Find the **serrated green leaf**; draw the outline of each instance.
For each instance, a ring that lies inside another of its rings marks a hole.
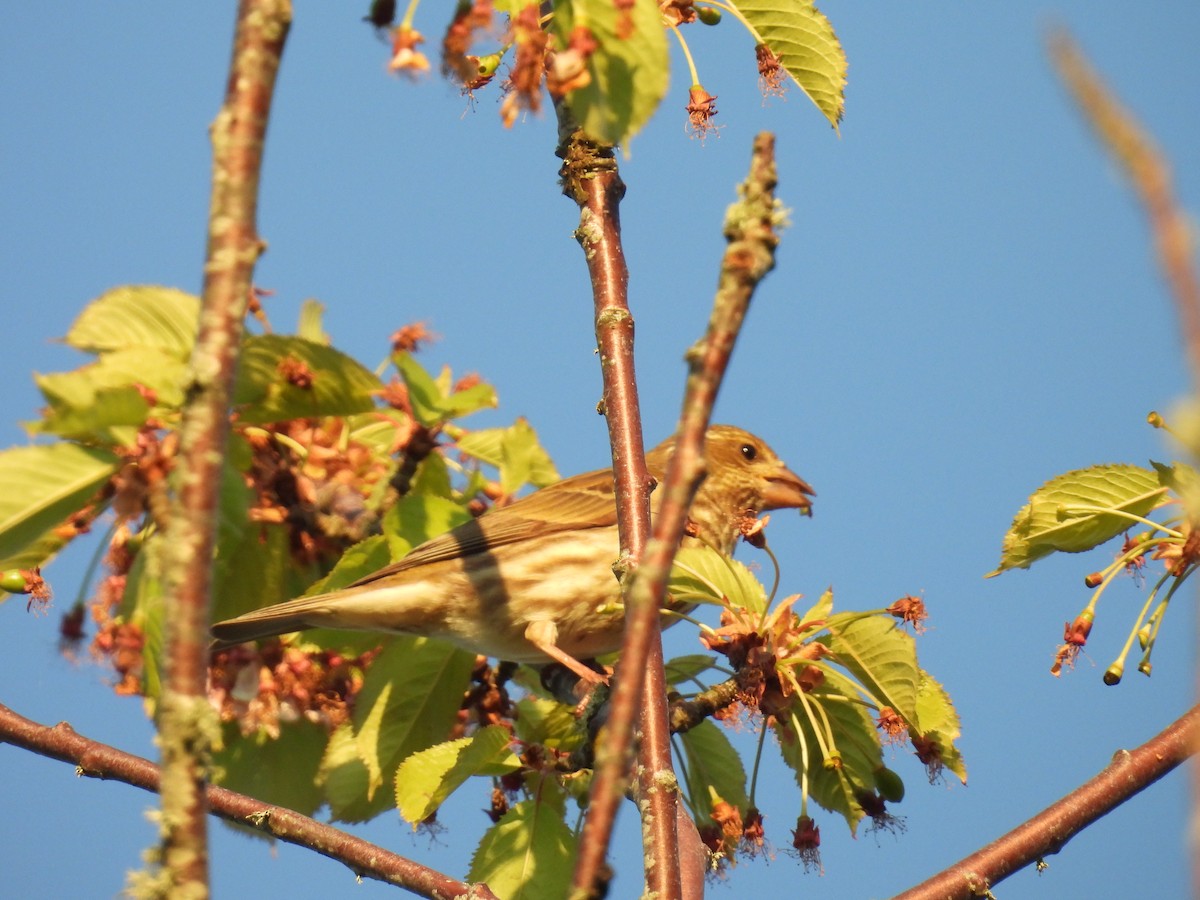
[[[41,421],[29,423],[27,430],[32,434],[51,434],[66,438],[114,446],[131,445],[136,438],[137,431],[148,419],[151,407],[139,391],[133,386],[98,387],[88,381],[85,371],[64,374],[77,376],[78,380],[70,383],[60,378],[51,389],[38,375],[34,378],[50,403]]]
[[[801,623],[807,623],[820,622],[828,619],[832,614],[834,597],[832,587],[824,591],[816,604],[809,608],[803,615],[799,617]]]
[[[432,426],[442,422],[442,407],[443,393],[435,380],[421,364],[408,352],[398,352],[393,355],[393,362],[405,383],[413,413],[418,422],[426,426]]]
[[[711,721],[705,720],[695,727],[677,736],[684,756],[684,782],[697,825],[701,827],[712,824],[711,817],[715,797],[734,805],[744,816],[749,803],[746,791],[746,775],[740,756],[729,741],[723,730]]]
[[[502,488],[505,493],[513,494],[526,484],[543,487],[559,480],[559,475],[549,456],[539,444],[536,432],[524,418],[518,418],[514,424],[506,428],[483,429],[462,435],[456,442],[459,450],[498,469]]]
[[[485,727],[471,736],[440,744],[410,756],[400,765],[395,778],[397,808],[402,818],[416,827],[438,809],[451,793],[474,775],[496,776],[519,770],[521,762],[511,748],[512,737],[507,728],[496,725]]]
[[[1145,516],[1164,499],[1167,491],[1154,471],[1128,464],[1113,464],[1072,471],[1049,480],[1031,496],[1029,502],[1018,513],[1004,538],[1000,565],[988,577],[1013,568],[1027,568],[1038,560],[1055,552],[1084,552],[1137,525],[1129,516]]]
[[[829,21],[815,6],[812,0],[738,0],[730,3],[742,13],[758,41],[770,48],[788,74],[836,129],[843,116],[847,65],[845,54]]]
[[[277,335],[251,336],[244,341],[233,398],[240,422],[244,424],[262,424],[303,417],[344,416],[373,409],[375,394],[383,389],[378,378],[350,357],[333,348],[300,338]],[[279,370],[286,360],[303,364],[312,375],[309,387],[292,384]]]
[[[600,46],[586,61],[591,83],[566,94],[566,102],[576,120],[589,136],[604,143],[627,146],[631,138],[643,127],[660,105],[668,86],[669,60],[665,30],[657,3],[652,0],[633,0],[632,7],[620,9],[608,0],[561,0],[555,3],[554,31],[560,48],[566,48],[575,24],[586,24]]]
[[[354,732],[358,754],[368,773],[367,800],[372,801],[380,785],[391,782],[400,763],[408,756],[444,740],[455,721],[474,663],[474,655],[439,641],[404,636],[393,639],[371,665],[357,698],[354,713]]]
[[[955,743],[961,732],[959,717],[949,695],[941,684],[922,669],[918,687],[916,733],[937,744],[944,767],[952,772],[965,784],[967,779],[965,763]]]
[[[516,733],[519,739],[528,744],[540,744],[557,751],[564,752],[572,751],[582,744],[585,736],[571,709],[563,704],[544,698],[528,696],[517,702],[518,715],[515,722]]]
[[[500,821],[486,832],[474,855],[468,876],[469,881],[486,883],[495,894],[508,900],[538,900],[542,898],[568,896],[577,842],[574,833],[563,823],[560,794],[554,798],[559,802],[549,802],[552,782],[546,780],[535,798],[514,805]]]
[[[478,383],[461,390],[449,393],[441,402],[441,413],[444,420],[460,418],[481,410],[498,406],[498,400],[495,390],[491,385],[484,383]]]
[[[161,690],[161,673],[164,643],[164,580],[163,571],[166,546],[162,532],[156,532],[143,541],[128,574],[118,613],[121,619],[139,630],[143,639],[142,650],[141,694],[151,703],[156,702]]]
[[[674,602],[687,604],[706,603],[719,605],[732,604],[759,616],[766,608],[767,598],[765,588],[745,565],[706,546],[681,547],[675,557],[668,588]]]
[[[227,523],[221,531],[214,571],[213,604],[214,621],[218,621],[293,598],[303,590],[307,579],[298,567],[292,555],[289,527],[279,524],[251,525],[241,536]],[[236,514],[238,499],[236,487],[231,477],[223,486],[222,506],[232,515]]]
[[[47,533],[95,499],[98,491],[119,468],[121,459],[106,450],[87,448],[68,443],[11,448],[0,452],[0,561],[5,569],[13,567],[10,560],[45,537]]]
[[[784,760],[796,774],[797,782],[808,789],[810,797],[825,809],[842,815],[853,833],[864,814],[857,798],[860,793],[874,791],[874,772],[882,763],[882,752],[875,724],[859,700],[859,695],[850,679],[835,670],[823,668],[824,678],[819,686],[809,693],[793,694],[786,709],[779,713],[775,726]],[[833,764],[825,754],[824,749],[835,755],[840,762]]]
[[[315,782],[316,772],[325,752],[328,736],[323,727],[302,718],[282,725],[278,737],[272,738],[262,731],[249,736],[241,735],[236,723],[226,723],[223,728],[223,748],[214,755],[214,763],[221,776],[217,781],[222,787],[250,795],[259,800],[311,815],[323,804],[322,792]]]
[[[915,721],[917,690],[920,674],[914,640],[892,618],[880,615],[864,616],[844,612],[826,622],[831,636],[825,641],[837,664],[848,671],[877,700],[878,706],[889,705],[908,722]]]
[[[126,285],[109,290],[87,306],[72,326],[65,339],[66,344],[81,350],[95,352],[136,348],[158,348],[178,360],[185,360],[190,357],[196,334],[200,304],[199,298],[173,288],[150,285]]]

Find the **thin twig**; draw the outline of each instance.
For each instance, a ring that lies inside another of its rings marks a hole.
[[[1050,54],[1062,78],[1098,136],[1124,170],[1146,210],[1153,233],[1161,268],[1175,300],[1196,385],[1200,390],[1200,283],[1194,266],[1192,232],[1186,215],[1176,202],[1168,163],[1131,113],[1123,107],[1106,86],[1067,33],[1061,30],[1053,33],[1049,41]]]
[[[291,0],[242,0],[239,5],[226,97],[211,130],[214,157],[213,178],[201,317],[192,359],[181,426],[175,493],[168,520],[170,554],[166,592],[166,671],[158,712],[162,756],[163,864],[174,894],[199,898],[208,896],[205,785],[210,749],[219,728],[206,699],[205,682],[208,659],[209,604],[219,485],[229,421],[228,409],[254,266],[263,246],[256,232],[257,197],[265,134],[277,71],[291,19]]]
[[[465,896],[496,900],[486,886],[463,883],[342,831],[285,808],[264,803],[252,797],[209,785],[206,791],[210,814],[231,822],[253,828],[282,841],[310,849],[349,867],[356,877],[368,878],[399,886],[426,898],[445,898]],[[152,792],[160,791],[161,769],[147,760],[77,734],[66,722],[50,727],[26,719],[0,703],[0,741],[76,766],[77,775],[118,781]]]
[[[1100,774],[1002,837],[917,886],[897,896],[894,900],[961,900],[986,896],[997,883],[1025,867],[1061,850],[1072,837],[1176,768],[1200,748],[1200,705],[1193,708],[1156,736],[1132,751],[1118,751],[1110,763]]]

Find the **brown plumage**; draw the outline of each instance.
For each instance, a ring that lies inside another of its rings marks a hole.
[[[610,567],[619,554],[612,470],[604,469],[571,477],[483,515],[421,545],[399,561],[338,591],[300,598],[213,625],[218,647],[318,627],[412,634],[445,639],[474,652],[506,660],[538,664],[559,661],[591,682],[603,679],[578,661],[619,649],[623,627],[619,586]],[[706,433],[705,449],[708,471],[689,512],[700,540],[730,556],[739,537],[738,520],[744,513],[792,507],[809,514],[813,490],[787,467],[760,438],[732,426],[714,425]],[[661,482],[674,447],[672,438],[646,454],[649,473]],[[659,492],[651,499],[651,514],[656,514]]]

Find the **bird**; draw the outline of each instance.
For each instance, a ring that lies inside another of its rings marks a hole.
[[[620,649],[624,625],[620,586],[611,569],[620,552],[612,469],[602,469],[564,479],[504,506],[491,508],[482,515],[416,547],[402,559],[343,588],[269,606],[213,625],[214,649],[318,627],[416,635],[446,640],[477,654],[534,666],[558,662],[592,685],[607,678],[581,662]],[[810,516],[814,489],[786,466],[761,438],[732,425],[711,425],[703,440],[707,471],[690,508],[687,544],[705,543],[727,557],[733,554],[746,515],[791,507]],[[661,482],[676,444],[673,436],[646,453],[647,472]],[[651,516],[656,514],[660,498],[651,494]]]

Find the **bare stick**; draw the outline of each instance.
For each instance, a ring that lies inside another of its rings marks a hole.
[[[1200,706],[1193,708],[1152,739],[1132,751],[1118,751],[1104,771],[1017,828],[919,885],[897,896],[894,900],[963,900],[990,895],[990,890],[1000,881],[1025,867],[1061,850],[1072,837],[1173,770],[1197,751],[1200,740],[1200,710]]]
[[[396,885],[424,897],[443,898],[466,896],[496,900],[486,887],[461,882],[342,831],[285,808],[264,803],[251,797],[218,787],[207,786],[207,800],[212,815],[256,829],[285,842],[310,849],[350,867],[356,877],[369,878]],[[152,792],[159,792],[161,777],[160,767],[147,760],[77,734],[66,722],[51,727],[32,722],[0,703],[0,741],[76,766],[77,775],[118,781]]]
[[[265,134],[278,66],[291,19],[291,0],[240,0],[226,98],[210,131],[215,155],[201,317],[186,390],[174,499],[170,507],[166,597],[166,672],[158,712],[162,757],[163,863],[174,894],[199,898],[208,896],[205,785],[210,750],[219,728],[206,697],[205,684],[208,656],[209,601],[219,484],[229,423],[228,409],[254,266],[263,248],[256,231],[257,197]]]
[[[1187,217],[1176,202],[1168,163],[1136,120],[1111,93],[1066,32],[1058,30],[1050,38],[1050,54],[1067,86],[1098,136],[1125,171],[1146,210],[1152,229],[1162,271],[1175,299],[1196,384],[1200,388],[1200,284],[1193,263],[1193,240]]]

